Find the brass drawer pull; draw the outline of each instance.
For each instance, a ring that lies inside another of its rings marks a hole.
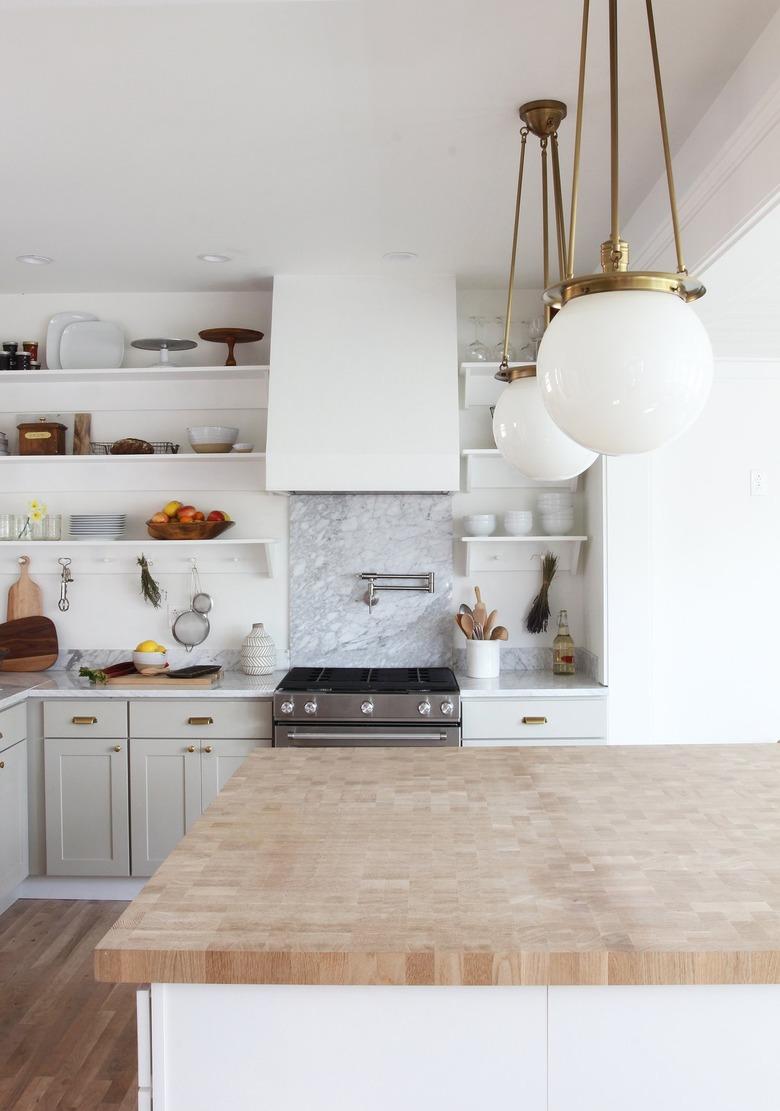
[[[207,744],[204,748],[204,752],[208,754],[212,753],[212,746]]]
[[[546,716],[524,716],[522,719],[522,724],[527,725],[545,725],[549,722]]]
[[[116,753],[120,753],[122,750],[121,745],[116,745],[114,746],[113,747],[113,751]]]
[[[5,767],[5,763],[4,761],[0,761],[0,769],[2,769]]]
[[[72,724],[77,725],[92,725],[97,724],[98,719],[94,716],[74,716],[72,719]]]
[[[194,745],[190,745],[188,746],[187,747],[187,752],[189,753],[193,753],[197,750],[196,749]]]
[[[212,717],[190,717],[188,720],[188,724],[194,726],[198,726],[213,725],[214,722]]]

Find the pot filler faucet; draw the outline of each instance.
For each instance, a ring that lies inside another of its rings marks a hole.
[[[370,615],[378,603],[377,592],[382,591],[413,591],[434,593],[435,587],[435,581],[434,572],[400,574],[396,573],[362,572],[357,575],[360,581],[368,582],[368,589],[364,596],[364,600],[368,606]],[[377,582],[377,580],[393,580],[393,582]]]

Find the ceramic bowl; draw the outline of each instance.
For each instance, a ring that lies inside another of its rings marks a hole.
[[[542,517],[542,528],[545,535],[568,535],[573,530],[573,517],[543,514]]]
[[[167,652],[145,652],[133,651],[133,663],[139,672],[142,668],[157,667],[165,667],[167,660]]]
[[[504,514],[503,521],[504,530],[508,535],[515,536],[529,535],[532,531],[533,527],[533,513],[529,511],[515,511]]]
[[[464,520],[465,534],[471,536],[487,536],[492,534],[495,530],[497,522],[497,517],[493,514],[476,514],[466,516]]]
[[[254,444],[243,442],[235,442],[232,447],[232,452],[243,453],[251,453],[254,448]]]
[[[196,426],[187,429],[192,450],[199,453],[226,453],[231,451],[238,437],[239,429],[234,427],[224,426]]]

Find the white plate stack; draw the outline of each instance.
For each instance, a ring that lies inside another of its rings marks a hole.
[[[0,431],[0,455],[7,456],[9,453],[8,439],[6,434]]]
[[[104,514],[71,514],[70,519],[70,538],[83,541],[114,540],[122,539],[126,526],[126,514],[106,513]]]
[[[574,525],[574,511],[572,494],[563,492],[548,492],[539,496],[538,503],[541,519],[542,530],[545,535],[567,535],[571,533]]]

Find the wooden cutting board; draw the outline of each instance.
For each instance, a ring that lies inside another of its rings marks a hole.
[[[155,676],[145,676],[138,674],[109,678],[105,685],[123,687],[137,687],[173,689],[182,688],[211,687],[222,677],[223,671],[210,675],[196,678],[184,679],[167,678],[163,675]]]
[[[7,622],[23,618],[42,616],[43,608],[41,588],[30,578],[29,569],[31,561],[29,556],[24,555],[19,558],[20,568],[18,581],[9,588],[7,607]]]
[[[10,621],[0,624],[0,671],[26,672],[46,670],[56,662],[59,648],[56,628],[51,620],[42,616],[35,616]]]

